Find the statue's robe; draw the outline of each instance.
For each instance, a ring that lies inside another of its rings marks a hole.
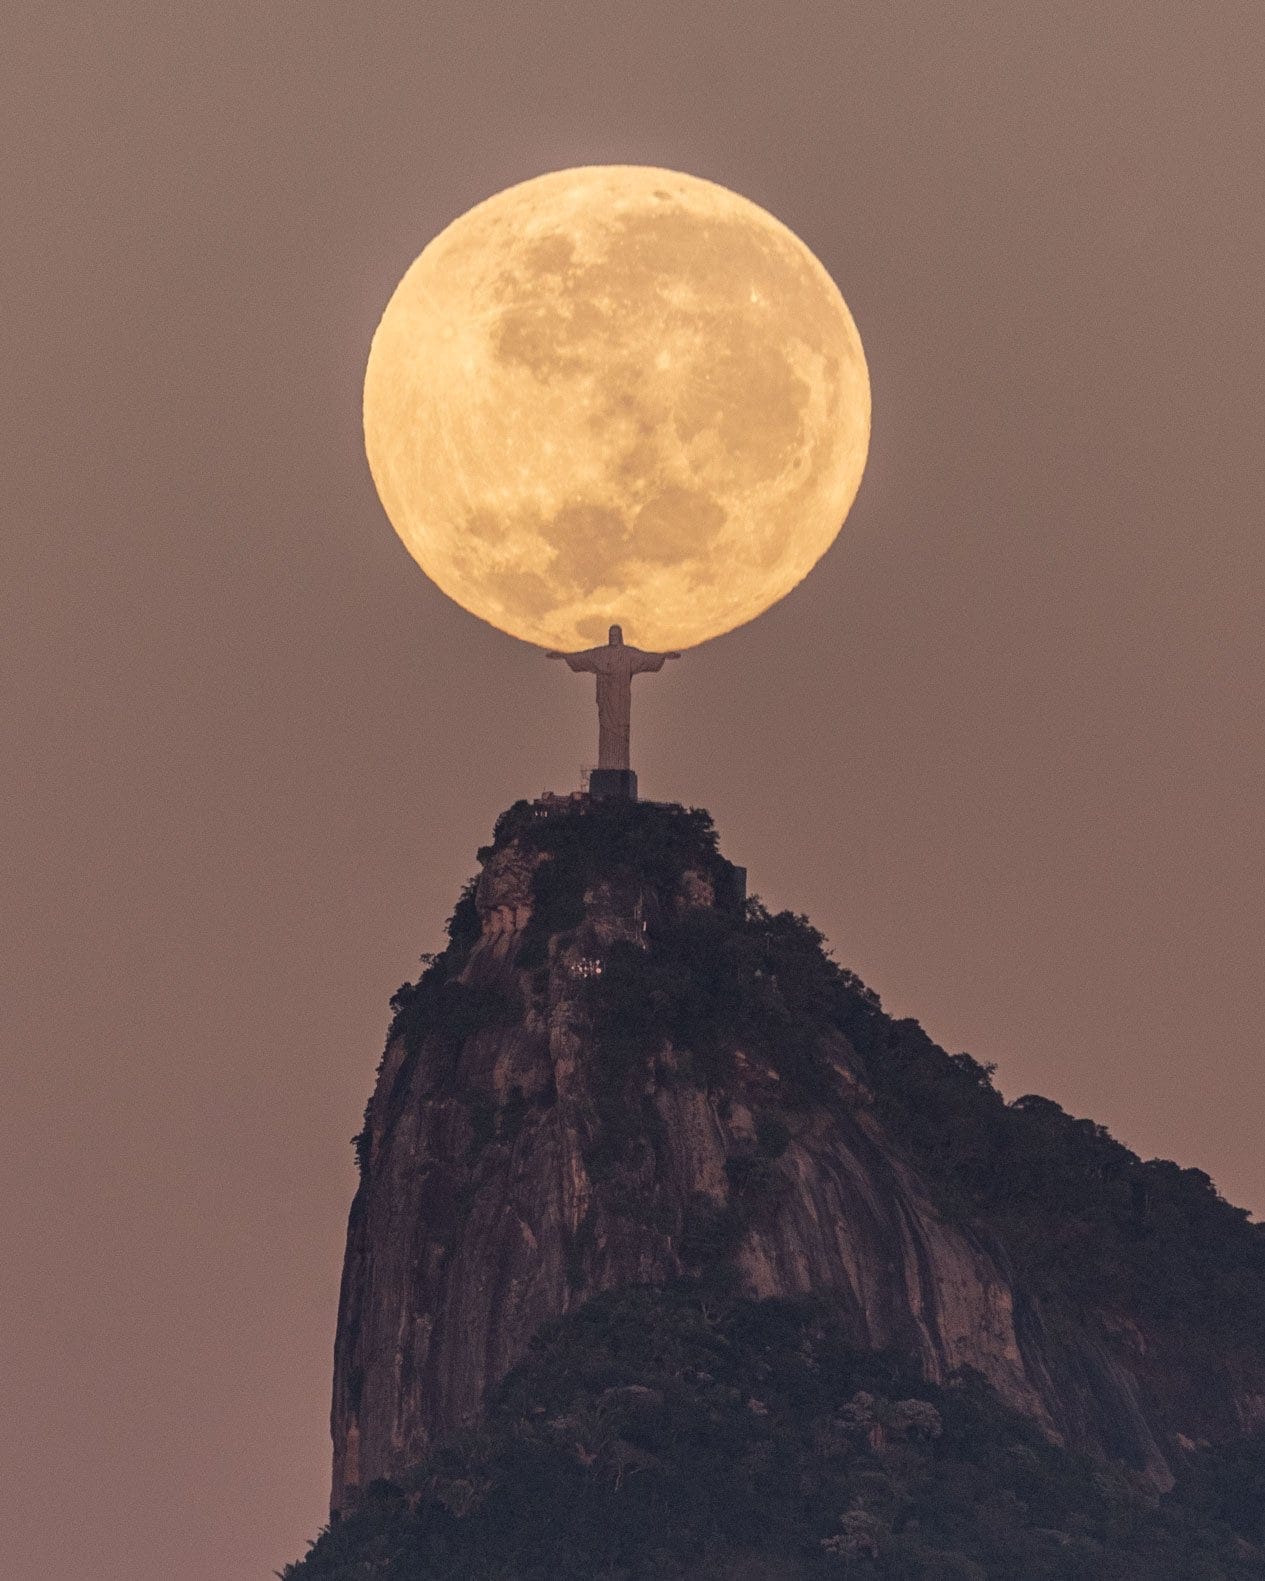
[[[664,666],[666,654],[647,652],[623,643],[609,643],[590,649],[563,655],[571,671],[595,673],[599,724],[598,768],[625,770],[630,768],[631,679],[635,674],[658,671]]]

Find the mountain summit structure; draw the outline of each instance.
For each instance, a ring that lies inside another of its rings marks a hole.
[[[573,653],[550,650],[545,657],[564,660],[573,672],[595,673],[599,734],[598,766],[589,777],[589,795],[637,798],[636,774],[631,769],[630,746],[632,678],[638,674],[659,672],[667,660],[680,658],[680,652],[652,653],[624,643],[622,629],[618,624],[610,626],[607,644]]]

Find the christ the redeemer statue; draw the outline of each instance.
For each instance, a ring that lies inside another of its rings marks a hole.
[[[651,653],[624,643],[621,626],[611,625],[607,644],[574,653],[548,652],[545,657],[564,660],[572,671],[595,673],[599,731],[598,770],[630,774],[630,737],[631,683],[633,675],[659,671],[666,660],[680,658],[679,652]]]

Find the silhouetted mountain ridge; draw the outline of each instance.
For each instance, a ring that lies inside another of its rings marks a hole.
[[[449,923],[449,946],[393,998],[394,1018],[357,1149],[363,1176],[351,1214],[336,1350],[334,1509],[346,1517],[293,1575],[390,1577],[559,1575],[1240,1576],[1265,1574],[1254,1507],[1265,1413],[1265,1231],[1219,1197],[1203,1173],[1139,1159],[1100,1128],[1034,1096],[1006,1105],[980,1063],[939,1049],[914,1021],[888,1018],[873,992],[832,960],[807,919],[747,902],[705,812],[583,799],[517,804],[504,815]],[[828,1352],[775,1409],[715,1398],[715,1369],[696,1359],[709,1325],[742,1346],[728,1390]],[[738,1528],[721,1486],[770,1509],[765,1536]],[[689,1521],[680,1506],[701,1455],[719,1482]],[[626,1338],[632,1318],[677,1361],[631,1356]],[[384,1570],[357,1569],[357,1542],[400,1547]],[[891,1420],[919,1419],[922,1401],[942,1430],[889,1433]],[[867,1427],[856,1395],[883,1401]],[[926,1491],[958,1486],[959,1502]]]

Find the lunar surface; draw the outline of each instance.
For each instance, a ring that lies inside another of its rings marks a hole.
[[[769,213],[727,189],[687,175],[649,167],[603,166],[553,172],[500,192],[455,220],[427,246],[398,285],[372,341],[363,396],[369,466],[388,517],[420,567],[456,602],[504,631],[538,645],[575,650],[604,641],[612,621],[644,649],[687,648],[751,620],[798,584],[833,541],[857,492],[868,446],[871,399],[860,336],[836,285],[806,245]]]

